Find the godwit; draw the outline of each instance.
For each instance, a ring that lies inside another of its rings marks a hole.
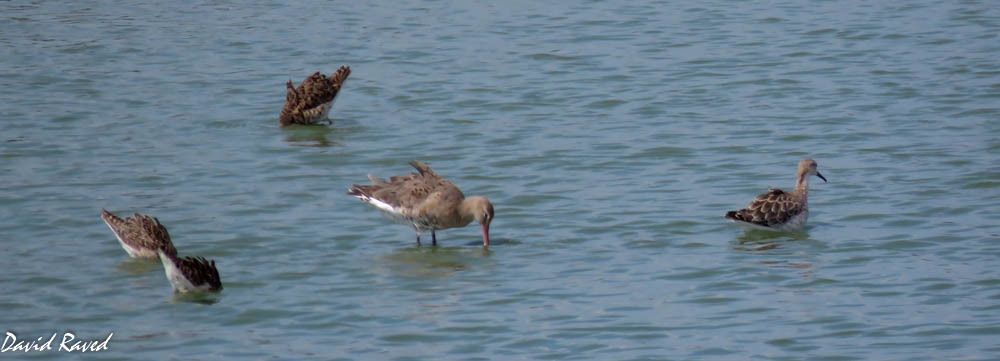
[[[486,197],[478,196],[465,197],[459,188],[450,181],[440,176],[424,163],[417,161],[408,163],[420,173],[412,173],[402,176],[392,176],[388,182],[369,175],[372,185],[353,185],[347,193],[356,197],[372,205],[394,220],[413,226],[417,233],[417,244],[420,245],[420,233],[425,230],[430,230],[432,234],[432,244],[436,245],[435,230],[465,226],[474,220],[481,225],[484,246],[489,246],[489,226],[494,214],[493,206]]]

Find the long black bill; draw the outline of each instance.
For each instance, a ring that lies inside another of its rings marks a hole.
[[[820,178],[826,182],[827,182],[827,179],[821,174],[817,171],[816,174],[816,176]]]

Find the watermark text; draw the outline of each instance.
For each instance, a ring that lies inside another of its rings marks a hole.
[[[54,345],[57,340],[58,332],[52,333],[50,337],[41,336],[35,339],[18,339],[17,335],[8,330],[0,347],[0,353],[13,352],[23,352],[46,351],[56,350],[62,352],[95,352],[109,350],[109,343],[114,333],[110,332],[104,340],[98,339],[91,340],[79,339],[73,332],[67,332],[63,333],[59,343]]]

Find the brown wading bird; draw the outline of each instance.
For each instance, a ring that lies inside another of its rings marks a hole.
[[[166,229],[156,218],[146,215],[135,213],[133,217],[127,217],[123,219],[101,208],[101,217],[115,234],[122,247],[131,257],[140,258],[158,258],[157,252],[162,246],[167,254],[176,255],[177,251],[171,241]]]
[[[826,178],[817,171],[817,162],[810,158],[800,160],[797,171],[797,179],[795,189],[789,193],[776,188],[770,188],[769,192],[758,195],[746,208],[736,211],[730,211],[725,214],[725,218],[729,219],[741,225],[751,228],[784,231],[796,231],[805,225],[808,217],[808,193],[809,177],[814,175],[826,182]]]
[[[189,257],[179,258],[166,227],[159,223],[158,219],[150,216],[135,213],[133,217],[122,219],[107,211],[102,209],[102,218],[116,235],[122,246],[131,257],[148,258],[159,258],[164,266],[166,275],[175,292],[202,291],[217,291],[222,289],[219,273],[215,267],[214,261],[208,261],[201,257]]]
[[[312,125],[324,120],[332,124],[327,116],[339,91],[350,74],[350,67],[342,66],[328,78],[319,72],[317,72],[307,77],[296,88],[290,79],[286,85],[287,89],[286,100],[280,112],[279,119],[279,126],[285,126],[295,124]]]
[[[409,162],[419,173],[412,173],[402,176],[393,176],[387,182],[369,175],[372,185],[353,185],[347,193],[356,197],[377,208],[390,218],[401,223],[413,225],[417,233],[417,244],[420,245],[420,233],[425,230],[430,230],[432,234],[432,244],[436,245],[435,230],[467,226],[473,219],[481,225],[484,247],[489,246],[489,226],[494,214],[494,208],[487,198],[480,196],[465,197],[459,188],[450,181],[440,176],[424,163],[417,161]]]
[[[218,271],[215,266],[214,260],[207,260],[202,257],[178,257],[175,255],[168,253],[162,247],[158,252],[161,261],[164,267],[166,275],[175,292],[206,291],[218,291],[223,289]]]

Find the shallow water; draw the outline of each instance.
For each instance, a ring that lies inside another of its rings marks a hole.
[[[0,242],[2,256],[0,325],[23,340],[71,332],[84,339],[113,337],[101,359],[436,359],[809,359],[988,360],[1000,356],[1000,271],[1000,210],[1000,64],[1000,10],[991,2],[872,4],[868,2],[665,2],[503,3],[414,0],[387,5],[298,2],[290,5],[187,2],[136,4],[53,2],[3,4],[0,25]],[[496,207],[491,248],[482,250],[477,226],[440,231],[438,247],[415,247],[413,230],[389,223],[368,206],[344,194],[350,184],[407,172],[409,159],[422,159],[471,195],[488,196]],[[168,227],[181,254],[215,258],[225,286],[223,293],[206,297],[174,297],[158,262],[129,260],[98,215],[101,207],[120,214],[151,213]],[[792,187],[796,162],[813,156],[830,183],[812,179],[810,223],[802,233],[748,233],[721,218],[770,186]],[[343,63],[354,71],[331,113],[332,127],[276,128],[287,79],[297,82],[313,71],[331,72]],[[1,356],[57,359],[65,352],[7,352]]]

